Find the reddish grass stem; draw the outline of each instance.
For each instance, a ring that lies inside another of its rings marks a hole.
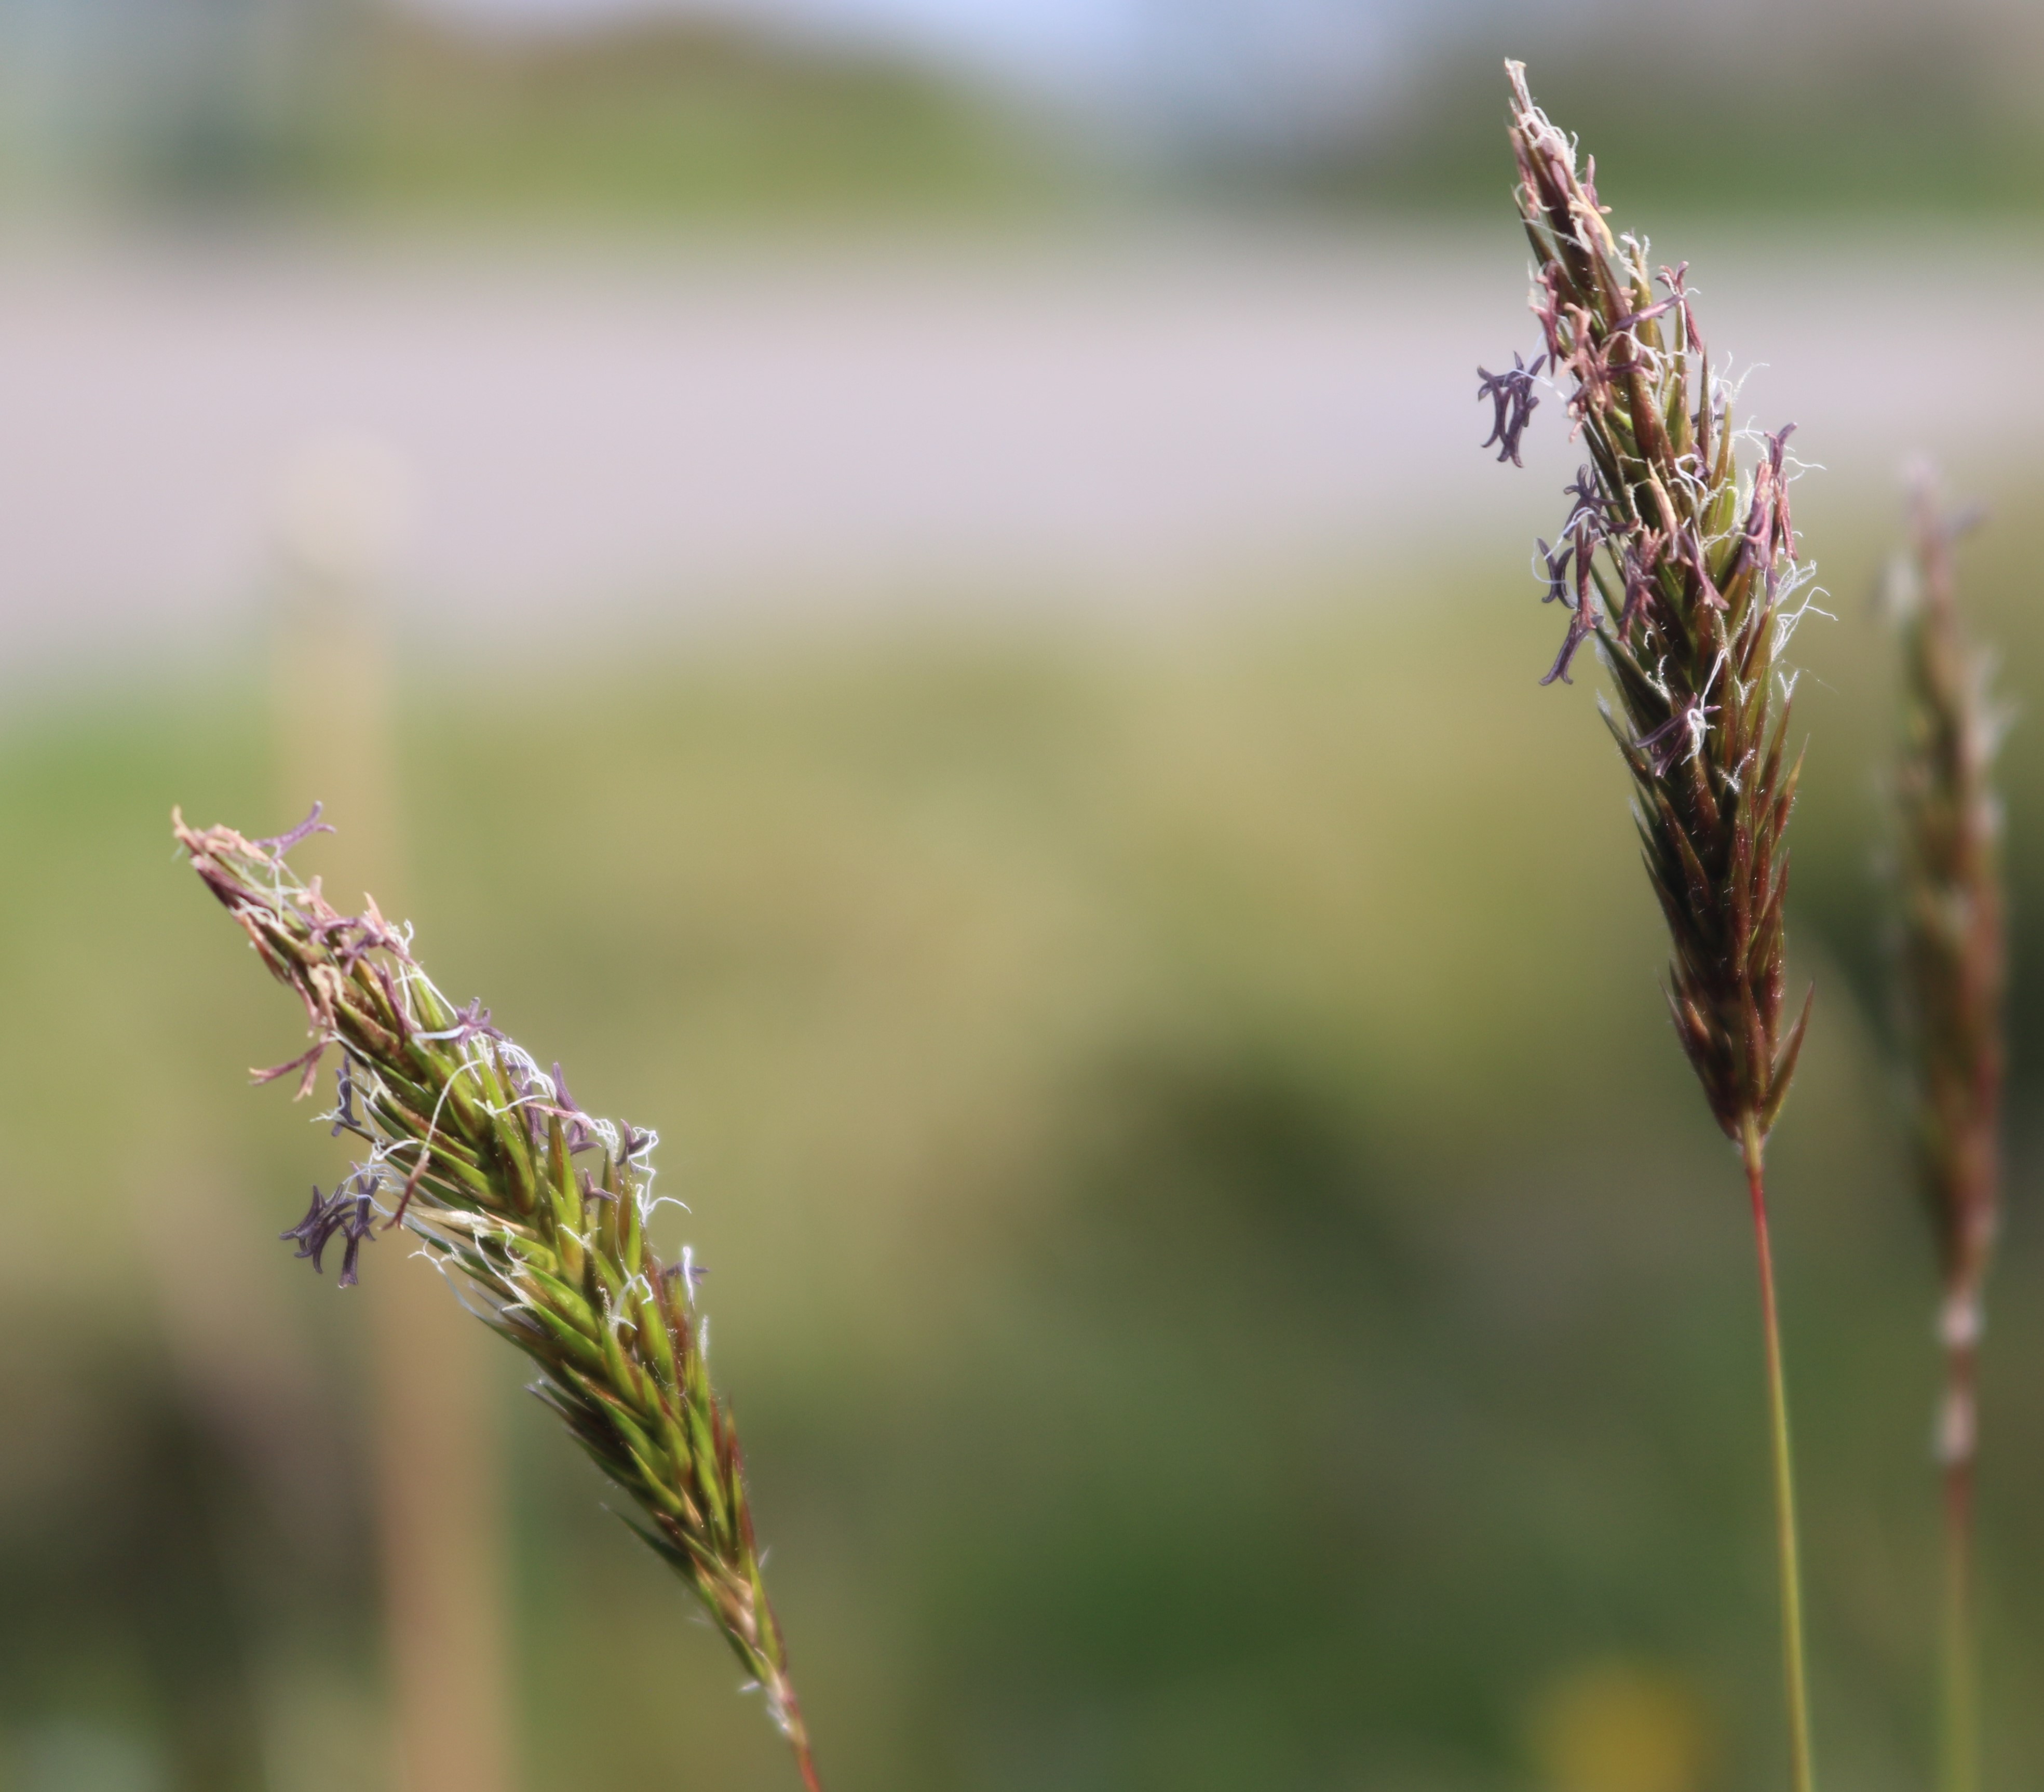
[[[793,1719],[794,1755],[807,1792],[823,1792],[823,1786],[814,1762],[812,1749],[797,1708],[791,1700],[791,1714]]]
[[[1813,1792],[1808,1701],[1804,1654],[1801,1581],[1791,1441],[1764,1175],[1764,1140],[1756,1120],[1749,1115],[1742,1129],[1742,1147],[1750,1199],[1759,1275],[1769,1401],[1786,1692],[1794,1792]]]

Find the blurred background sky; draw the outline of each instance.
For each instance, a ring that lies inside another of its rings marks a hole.
[[[1871,594],[1908,456],[1934,456],[1992,515],[1964,571],[2022,717],[2008,768],[2018,933],[2011,1217],[1988,1372],[1985,1554],[1993,1792],[2044,1774],[2044,663],[2027,520],[2044,498],[2044,13],[2019,0],[0,0],[0,1792],[530,1792],[786,1784],[789,1768],[713,1640],[601,1509],[605,1494],[518,1391],[377,1292],[413,1265],[379,1244],[340,1297],[275,1243],[333,1149],[241,1069],[295,1051],[292,1021],[166,842],[170,804],[259,833],[332,804],[340,840],[305,852],[340,893],[373,883],[456,998],[481,994],[590,1106],[659,1127],[737,1401],[772,1577],[829,1782],[842,1792],[1745,1792],[1780,1756],[1758,1337],[1734,1171],[1658,1011],[1662,948],[1587,690],[1540,690],[1554,614],[1527,571],[1575,465],[1558,397],[1529,435],[1525,471],[1499,467],[1473,377],[1535,340],[1510,201],[1500,59],[1595,152],[1619,222],[1691,263],[1703,320],[1758,423],[1800,425],[1797,517],[1836,617],[1796,639],[1812,748],[1797,826],[1795,954],[1822,990],[1801,1084],[1778,1137],[1780,1247],[1807,1488],[1819,1720],[1835,1783],[1875,1792],[1927,1777],[1933,1274],[1911,1207],[1884,996],[1877,789],[1890,694]]]

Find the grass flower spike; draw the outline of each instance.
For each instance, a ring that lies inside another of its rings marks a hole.
[[[1669,997],[1677,1030],[1719,1125],[1735,1142],[1767,1134],[1787,1094],[1808,1009],[1784,1029],[1785,854],[1781,845],[1800,767],[1785,757],[1793,681],[1777,663],[1804,609],[1791,606],[1811,574],[1796,563],[1785,429],[1767,438],[1749,471],[1739,467],[1730,392],[1712,367],[1685,289],[1686,266],[1650,272],[1644,243],[1613,236],[1596,194],[1594,161],[1579,175],[1571,143],[1531,103],[1520,66],[1513,64],[1513,141],[1524,223],[1538,260],[1535,304],[1552,368],[1573,379],[1567,410],[1592,458],[1574,486],[1557,548],[1540,544],[1552,600],[1568,611],[1566,636],[1546,681],[1567,680],[1581,648],[1593,640],[1619,698],[1608,718],[1636,786],[1646,863],[1673,940]],[[1532,407],[1500,404],[1512,452]],[[1492,377],[1531,387],[1533,370]]]
[[[1508,63],[1518,203],[1536,261],[1532,305],[1550,379],[1567,378],[1566,410],[1588,452],[1555,546],[1539,545],[1548,600],[1566,612],[1566,636],[1543,683],[1566,682],[1585,646],[1593,646],[1617,698],[1604,712],[1631,775],[1646,868],[1671,936],[1668,998],[1677,1034],[1717,1121],[1743,1158],[1759,1254],[1773,1444],[1789,1712],[1796,1792],[1812,1786],[1791,1459],[1764,1186],[1764,1146],[1788,1091],[1809,1011],[1785,1013],[1786,830],[1800,767],[1787,750],[1793,679],[1780,659],[1810,602],[1791,518],[1789,429],[1750,438],[1735,424],[1731,390],[1712,362],[1686,288],[1686,265],[1654,267],[1644,240],[1613,233],[1596,193],[1593,160],[1579,170],[1573,144],[1531,102],[1520,63]],[[1523,370],[1482,377],[1480,394],[1497,407],[1492,440],[1516,463],[1541,360]]]
[[[200,877],[241,926],[259,958],[302,1002],[313,1043],[307,1053],[256,1079],[298,1075],[300,1097],[310,1092],[328,1052],[338,1059],[333,1128],[365,1148],[350,1177],[286,1234],[315,1264],[335,1236],[345,1242],[340,1280],[352,1281],[373,1231],[402,1224],[464,1290],[472,1311],[539,1364],[536,1389],[604,1472],[632,1495],[645,1516],[634,1528],[687,1581],[761,1689],[812,1792],[819,1786],[779,1628],[765,1594],[738,1444],[729,1414],[709,1385],[691,1265],[663,1265],[647,1244],[655,1135],[583,1113],[556,1066],[550,1075],[495,1027],[478,1002],[458,1009],[436,990],[410,953],[409,933],[388,925],[370,901],[363,916],[344,916],[288,867],[286,853],[317,825],[317,809],[305,825],[283,837],[253,841],[224,826],[195,832],[175,816],[175,833]]]
[[[1946,517],[1927,472],[1915,484],[1911,554],[1895,567],[1888,589],[1900,657],[1901,740],[1894,790],[1900,990],[1913,1075],[1917,1158],[1941,1258],[1946,1384],[1937,1442],[1943,1477],[1946,1556],[1942,1784],[1946,1792],[1977,1792],[1979,1753],[1971,1609],[1973,1492],[1977,1448],[1976,1379],[1984,1285],[1998,1225],[2000,1186],[2000,1109],[2004,1067],[2005,913],[2000,863],[2000,815],[1990,775],[2003,721],[1988,694],[1989,660],[1970,644],[1958,611],[1952,548],[1965,523]]]

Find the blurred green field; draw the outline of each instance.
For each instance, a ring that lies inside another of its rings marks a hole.
[[[899,58],[777,44],[731,27],[682,21],[623,26],[581,40],[499,40],[447,32],[394,13],[383,15],[296,176],[305,196],[349,212],[459,218],[468,225],[508,217],[578,217],[594,223],[667,218],[729,225],[765,218],[795,225],[833,217],[970,216],[985,224],[1072,199],[1080,164],[1015,110]]]
[[[1758,1329],[1741,1193],[1658,1009],[1659,937],[1589,690],[1539,690],[1554,615],[1490,567],[1377,582],[1348,568],[1256,621],[1218,619],[1178,636],[901,633],[827,646],[736,645],[547,675],[417,668],[400,741],[411,912],[436,980],[567,1069],[584,1103],[660,1129],[670,1231],[709,1263],[717,1364],[744,1426],[774,1586],[830,1783],[843,1792],[1370,1788],[1372,1792],[1725,1792],[1778,1779],[1777,1679]],[[272,1244],[339,1148],[241,1068],[295,1053],[298,1020],[169,850],[168,808],[268,832],[318,793],[279,790],[259,682],[223,671],[162,690],[13,704],[0,754],[0,808],[16,847],[0,940],[0,1129],[10,1144],[0,1300],[0,1786],[336,1792],[382,1784],[363,1490],[360,1307]],[[1931,1277],[1867,995],[1877,934],[1869,759],[1885,691],[1861,556],[1833,575],[1842,620],[1799,637],[1812,756],[1800,821],[1794,946],[1821,1013],[1775,1155],[1790,1365],[1804,1468],[1819,1720],[1831,1783],[1875,1792],[1924,1782],[1932,1578]],[[789,1767],[723,1649],[624,1528],[503,1354],[525,1786],[783,1786]],[[1994,1783],[2027,1785],[2044,1769],[2044,1719],[2022,1696],[2044,1669],[2044,1406],[2031,1389],[2044,1261],[2034,1231],[2035,1024],[2021,1021],[2009,1251],[1996,1286],[1985,1423]],[[2023,1017],[2044,863],[2044,731],[2025,721],[2008,759]],[[2007,530],[1973,568],[2018,692],[2040,688],[2044,637]],[[1601,1711],[1645,1753],[1631,1783],[1565,1783],[1554,1736]],[[206,1383],[164,1325],[194,1287],[242,1348],[248,1384]],[[425,1272],[379,1243],[365,1275]]]
[[[518,30],[512,9],[438,7],[397,0],[70,1],[60,6],[0,6],[0,206],[249,217],[302,222],[394,221],[468,232],[513,221],[666,232],[912,223],[970,230],[1094,219],[1113,227],[1147,212],[1303,218],[1350,210],[1422,217],[1496,215],[1501,58],[1525,59],[1548,107],[1598,151],[1621,211],[1796,223],[2036,217],[2044,191],[2043,32],[2015,1],[1935,6],[1911,0],[1782,0],[1700,14],[1671,5],[1560,9],[1524,3],[1390,14],[1370,41],[1316,35],[1312,12],[1228,4],[1134,21],[1124,51],[1097,63],[1083,52],[1058,75],[1026,53],[946,54],[972,33],[872,33],[772,29],[743,7],[588,13],[583,29]],[[1685,129],[1668,129],[1669,106],[1695,109]]]

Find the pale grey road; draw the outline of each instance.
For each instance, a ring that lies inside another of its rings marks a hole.
[[[389,573],[414,627],[444,638],[475,627],[558,645],[615,640],[620,627],[879,613],[906,605],[1162,610],[1256,586],[1256,568],[1336,563],[1370,544],[1405,553],[1517,537],[1546,524],[1571,457],[1551,401],[1526,475],[1487,465],[1471,367],[1530,344],[1520,252],[1505,226],[1477,236],[1192,237],[1025,247],[674,252],[496,245],[46,244],[0,252],[0,653],[12,673],[226,642],[247,625],[270,575],[282,488],[336,436],[370,443],[410,493]],[[1987,241],[1807,248],[1737,240],[1721,231],[1692,258],[1716,344],[1766,364],[1746,390],[1763,419],[1800,422],[1799,448],[1830,467],[1828,492],[1876,489],[1911,448],[1931,448],[1975,479],[2037,449],[2044,252]]]

